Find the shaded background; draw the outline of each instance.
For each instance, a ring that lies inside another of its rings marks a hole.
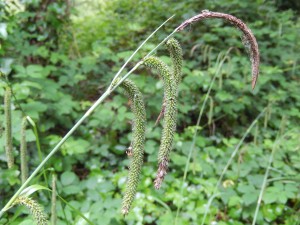
[[[182,22],[205,9],[227,13],[242,19],[251,29],[257,38],[261,55],[261,71],[255,91],[251,90],[251,65],[248,54],[241,41],[242,34],[228,23],[217,19],[209,20],[194,24],[174,36],[182,43],[184,57],[183,80],[180,86],[178,123],[169,172],[160,191],[154,190],[153,185],[157,164],[157,156],[161,135],[161,125],[155,126],[155,121],[159,113],[163,95],[162,82],[148,70],[141,67],[130,78],[135,81],[144,95],[148,119],[145,161],[137,196],[130,214],[124,219],[119,211],[125,186],[129,160],[125,152],[130,143],[132,117],[128,101],[119,89],[82,125],[45,167],[48,176],[54,170],[58,175],[58,193],[96,224],[174,224],[200,224],[206,207],[223,169],[240,140],[256,117],[266,108],[266,112],[249,133],[227,171],[218,190],[219,195],[212,202],[205,224],[251,224],[259,193],[272,149],[277,148],[272,164],[257,223],[262,224],[299,224],[300,195],[299,188],[300,156],[299,152],[300,84],[299,63],[300,41],[299,1],[245,1],[231,0],[209,1],[128,1],[116,0],[111,1],[91,0],[82,1],[42,0],[0,2],[0,56],[1,70],[8,75],[18,102],[14,101],[13,110],[13,130],[16,161],[19,166],[19,146],[22,109],[37,123],[44,157],[79,118],[106,89],[114,75],[137,46],[158,26],[171,15],[176,14],[146,45],[134,60],[135,62],[144,56]],[[0,147],[0,206],[4,205],[20,185],[18,166],[7,171],[4,147]],[[204,111],[185,180],[183,178],[199,112],[218,65],[218,56],[222,58],[230,47],[232,50],[217,76]],[[84,224],[81,217],[60,201],[57,206],[58,224]],[[31,219],[24,208],[14,208],[0,221],[3,225],[11,218],[10,224],[32,224]],[[29,167],[31,172],[40,162],[33,133],[29,127],[27,131],[29,158]],[[39,191],[34,197],[50,212],[51,205],[48,193]],[[0,146],[4,146],[3,127],[3,104],[0,108]],[[161,47],[156,54],[170,65],[171,61],[165,48]],[[52,180],[45,181],[40,177],[31,182],[46,185]],[[1,82],[0,96],[4,94],[5,83]],[[14,210],[22,216],[13,219]],[[275,144],[276,136],[281,139]]]

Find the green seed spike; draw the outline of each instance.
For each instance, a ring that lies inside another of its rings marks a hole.
[[[178,88],[179,83],[181,82],[182,68],[183,60],[183,56],[182,49],[180,44],[175,38],[171,38],[166,42],[166,46],[169,52],[173,65],[173,74],[175,82],[177,86],[176,88]],[[178,93],[178,90],[177,91]]]
[[[6,153],[8,168],[12,168],[14,164],[14,160],[12,142],[12,138],[11,119],[11,94],[12,96],[11,88],[8,86],[7,86],[5,91],[4,102],[5,120],[5,145]]]
[[[15,200],[14,205],[23,205],[29,209],[31,213],[37,224],[38,225],[48,225],[48,221],[47,216],[44,212],[43,208],[34,200],[26,196],[20,196]]]
[[[22,184],[25,182],[28,177],[28,173],[27,156],[27,149],[26,136],[26,132],[27,120],[25,116],[22,120],[21,131],[21,138],[20,149],[21,167],[21,178]]]
[[[133,126],[132,128],[133,132],[133,137],[132,142],[130,148],[132,152],[132,158],[130,166],[126,189],[125,194],[123,199],[122,210],[122,214],[127,215],[129,212],[131,206],[136,194],[140,175],[143,162],[144,149],[145,141],[146,117],[146,113],[144,104],[143,97],[137,86],[131,81],[127,79],[121,83],[120,87],[124,89],[125,93],[128,97],[131,102],[131,109],[134,115]]]
[[[179,84],[181,81],[183,58],[182,49],[179,42],[174,38],[170,38],[172,39],[167,40],[166,45],[167,48],[171,57],[173,66],[172,71],[172,75],[176,85],[174,85],[175,90],[176,88],[176,92],[178,95],[178,90]],[[163,102],[162,109],[156,121],[155,125],[157,124],[164,115],[166,105],[165,100]]]
[[[150,68],[156,69],[159,73],[163,81],[164,85],[164,97],[166,106],[164,116],[164,122],[160,147],[158,155],[158,160],[159,166],[154,184],[155,188],[159,189],[164,178],[167,173],[168,164],[169,160],[169,156],[171,151],[174,137],[174,133],[176,129],[177,113],[177,95],[176,86],[175,79],[170,75],[170,71],[166,64],[159,59],[155,57],[149,57],[144,61],[144,65]]]

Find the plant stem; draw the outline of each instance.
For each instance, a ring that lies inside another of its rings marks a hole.
[[[21,131],[21,136],[20,151],[21,169],[21,180],[23,184],[26,180],[28,176],[28,172],[27,155],[27,151],[26,134],[26,129],[27,121],[25,116],[22,120]]]
[[[57,216],[56,215],[56,174],[53,174],[52,177],[52,192],[51,209],[51,225],[56,225]]]
[[[38,129],[36,123],[30,118],[32,117],[26,116],[26,118],[31,125],[33,129],[34,134],[36,139],[36,147],[38,151],[39,160],[42,162],[42,154],[40,142],[39,138]],[[45,183],[45,186],[48,186],[48,182],[47,175],[45,171],[43,171],[43,175]],[[23,113],[25,113],[24,111]]]
[[[134,52],[127,60],[120,69],[115,76],[112,82],[113,84],[115,80],[120,74],[123,70],[133,57],[141,48],[159,29],[166,23],[176,15],[173,15],[170,17],[163,23],[153,32],[145,39],[142,43]],[[157,47],[152,50],[148,55],[147,53],[147,56],[151,54],[158,46],[160,46],[161,42]]]
[[[13,148],[12,143],[12,130],[11,119],[12,121],[11,112],[11,94],[12,96],[11,88],[8,86],[7,85],[5,92],[4,104],[5,118],[5,145],[7,161],[8,168],[12,168],[14,164]]]

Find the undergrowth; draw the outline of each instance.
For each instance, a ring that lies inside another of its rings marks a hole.
[[[160,43],[156,46],[126,74],[121,76],[123,70],[137,52],[160,27],[147,38],[129,58],[117,73],[105,91],[100,97],[50,152],[28,178],[28,171],[26,133],[26,127],[30,124],[34,127],[37,149],[41,149],[35,124],[31,118],[27,116],[24,109],[22,116],[20,155],[22,186],[16,191],[14,195],[1,210],[0,217],[15,205],[23,205],[28,208],[38,224],[47,224],[47,217],[37,202],[28,196],[35,192],[46,188],[31,186],[27,187],[31,181],[35,178],[45,165],[61,147],[64,143],[73,133],[93,112],[119,85],[128,97],[133,115],[131,144],[126,151],[130,161],[127,182],[124,194],[121,212],[124,216],[129,213],[136,196],[142,170],[146,140],[146,112],[143,95],[136,84],[127,78],[142,65],[151,69],[150,73],[158,73],[163,83],[164,94],[160,113],[154,125],[158,125],[159,121],[163,119],[161,138],[158,153],[158,166],[156,177],[153,182],[156,189],[160,189],[163,181],[167,176],[168,169],[172,156],[171,152],[174,146],[174,140],[176,136],[176,128],[178,112],[178,102],[180,86],[182,79],[183,53],[179,42],[170,36],[197,22],[206,19],[217,18],[228,22],[243,33],[242,43],[248,50],[252,68],[252,89],[254,89],[258,81],[260,58],[258,46],[255,36],[245,23],[232,15],[204,10],[200,14],[188,19],[181,24]],[[219,86],[221,90],[223,79],[221,69],[225,61],[230,61],[229,52],[233,49],[229,49],[227,53],[219,55],[215,69],[215,74],[204,97],[203,102],[192,137],[192,141],[188,151],[188,157],[185,166],[183,179],[180,185],[181,202],[178,206],[174,224],[180,224],[179,214],[184,203],[183,194],[190,164],[200,129],[200,124],[208,99],[210,107],[208,119],[208,127],[214,124],[213,118],[214,102],[211,96],[211,91],[216,79],[219,79]],[[224,176],[248,135],[256,125],[258,133],[258,121],[265,114],[264,126],[267,127],[271,114],[268,109],[272,106],[271,102],[254,120],[244,134],[222,171],[218,180],[213,188],[202,219],[202,224],[206,223],[210,207],[215,199],[219,198],[221,194],[217,192],[221,187]],[[15,163],[12,147],[13,141],[11,123],[11,104],[12,90],[7,77],[3,77],[6,85],[4,102],[5,114],[5,144],[7,164],[7,168],[13,168]],[[266,185],[269,171],[275,152],[276,144],[273,148],[262,186],[252,224],[256,223],[259,208]],[[172,69],[161,58],[152,56],[153,52],[163,44],[169,52]],[[52,175],[52,204],[51,223],[56,225],[56,196],[56,175]],[[90,220],[83,215],[78,213],[87,223],[92,224]],[[171,211],[170,207],[155,199],[167,209]],[[205,48],[205,54],[209,55],[210,48]],[[285,137],[287,133],[281,132],[281,138]],[[43,171],[44,179],[47,185],[47,177]],[[24,190],[29,190],[30,194],[25,194]],[[14,99],[16,105],[18,105],[18,99]]]

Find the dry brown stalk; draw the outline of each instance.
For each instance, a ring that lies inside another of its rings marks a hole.
[[[185,21],[179,26],[175,29],[178,31],[181,31],[186,27],[191,24],[198,21],[209,18],[217,18],[226,20],[237,27],[237,28],[243,32],[245,41],[250,44],[250,57],[252,65],[252,89],[254,89],[258,79],[259,71],[260,58],[258,46],[256,39],[252,32],[243,21],[229,14],[222,13],[209,11],[210,10],[203,10],[201,13]]]

